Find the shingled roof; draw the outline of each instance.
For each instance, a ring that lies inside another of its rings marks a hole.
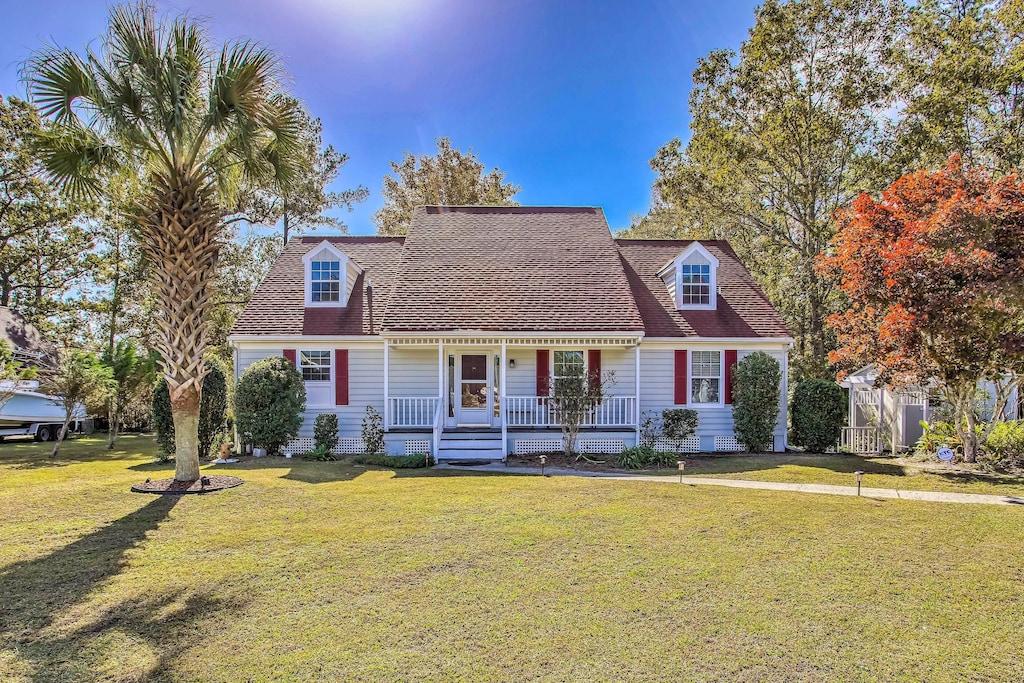
[[[784,322],[725,241],[701,241],[720,262],[718,310],[677,311],[657,271],[692,242],[685,240],[613,240],[601,209],[586,207],[422,207],[415,211],[408,237],[327,237],[362,270],[347,308],[304,308],[303,256],[323,241],[323,237],[304,237],[290,242],[233,327],[233,335],[355,335],[388,332],[492,331],[523,332],[642,332],[651,337],[771,337],[790,336]]]
[[[640,331],[644,326],[630,291],[602,211],[596,208],[526,207],[426,207],[415,210],[399,275],[401,294],[389,300],[384,325],[386,331],[482,330],[486,331]]]
[[[740,261],[727,242],[707,240],[699,242],[719,261],[717,306],[715,310],[677,310],[664,283],[657,273],[693,240],[642,240],[620,239],[616,240],[633,296],[644,320],[646,337],[785,337],[790,335],[783,319]]]

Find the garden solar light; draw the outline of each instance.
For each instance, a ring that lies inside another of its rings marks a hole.
[[[857,484],[857,495],[860,496],[861,494],[861,487],[862,479],[864,472],[859,470],[855,472]]]
[[[545,476],[545,465],[547,457],[547,456],[542,454],[540,456],[541,472],[542,476]]]
[[[683,484],[683,476],[685,464],[684,460],[677,461],[677,465],[679,473],[679,482]]]

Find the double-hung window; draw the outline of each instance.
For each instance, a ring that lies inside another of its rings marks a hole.
[[[585,357],[583,350],[555,350],[552,355],[552,391],[554,392],[561,382],[569,380],[582,380],[586,378]]]
[[[315,382],[329,382],[331,379],[331,351],[301,351],[299,361],[301,373],[304,381]]]
[[[341,270],[339,261],[329,260],[312,261],[310,273],[311,297],[312,302],[339,302],[341,293]]]
[[[710,264],[681,264],[680,303],[684,305],[708,305],[711,301],[711,277]]]
[[[691,367],[691,402],[695,404],[716,404],[721,402],[722,367],[720,351],[693,351]]]

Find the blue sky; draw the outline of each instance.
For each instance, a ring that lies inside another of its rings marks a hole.
[[[374,232],[372,214],[381,206],[381,178],[405,152],[431,152],[436,137],[447,134],[459,149],[471,148],[489,166],[499,166],[522,190],[518,198],[523,204],[602,205],[613,228],[623,227],[648,207],[653,176],[648,163],[660,145],[675,136],[686,138],[690,76],[698,58],[714,48],[737,47],[753,22],[754,1],[680,2],[653,0],[572,2],[436,0],[251,0],[159,1],[163,12],[186,11],[205,20],[217,41],[249,36],[270,46],[283,58],[291,89],[324,124],[325,139],[351,156],[337,184],[338,189],[363,184],[371,196],[353,211],[339,214],[357,235]],[[79,49],[98,39],[105,27],[107,2],[45,0],[8,5],[0,31],[0,91],[23,96],[18,67],[31,51],[46,42]]]

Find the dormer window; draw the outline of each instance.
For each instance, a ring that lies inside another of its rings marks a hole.
[[[347,307],[351,287],[359,270],[343,251],[329,241],[325,240],[307,252],[303,258],[305,273],[305,307]]]
[[[709,305],[711,301],[710,264],[681,264],[681,275],[680,302],[684,305]]]
[[[715,310],[717,306],[717,283],[718,259],[699,242],[694,241],[658,272],[673,299],[678,310]]]
[[[340,261],[331,260],[329,261],[312,261],[311,266],[311,301],[316,302],[339,302],[341,297],[340,266]]]

